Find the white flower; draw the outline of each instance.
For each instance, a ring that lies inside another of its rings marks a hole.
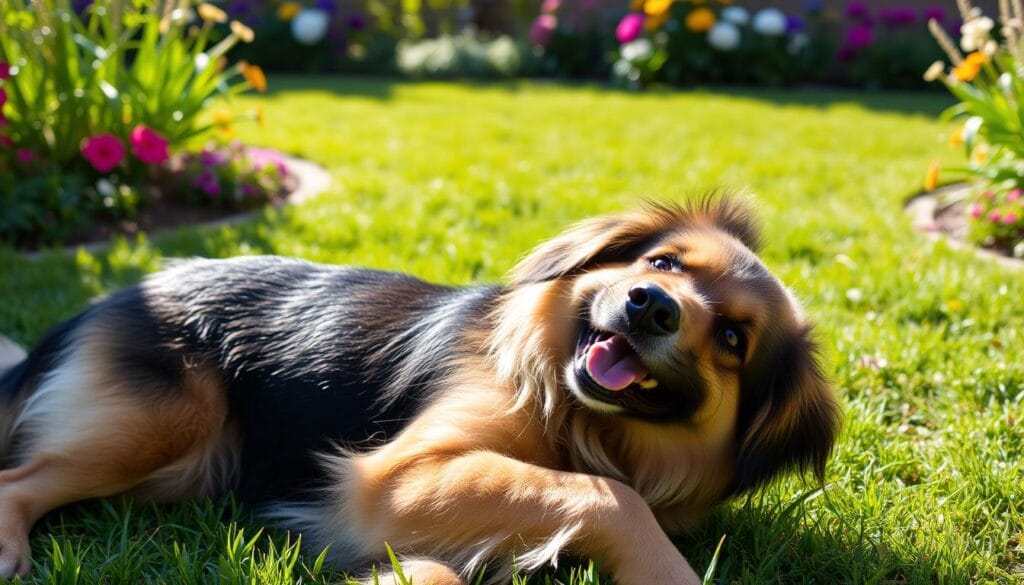
[[[729,22],[733,24],[742,26],[749,23],[750,17],[747,10],[739,6],[727,6],[722,11],[720,15],[721,20]]]
[[[707,33],[707,42],[713,48],[719,51],[731,51],[737,48],[740,42],[741,34],[739,29],[734,23],[723,21],[718,21]]]
[[[645,38],[640,38],[625,44],[621,46],[620,53],[622,59],[631,62],[644,61],[652,56],[654,48],[650,40]]]
[[[313,8],[305,8],[295,15],[291,23],[291,32],[296,41],[307,46],[313,45],[321,41],[325,37],[329,22],[329,16],[324,10]]]
[[[791,36],[787,45],[787,52],[792,56],[798,55],[800,53],[810,44],[810,38],[805,32],[796,32]]]
[[[774,8],[766,8],[761,10],[754,16],[752,24],[755,31],[766,36],[781,36],[786,33],[787,25],[787,19],[783,12]]]
[[[1008,97],[1012,97],[1013,89],[1013,78],[1011,74],[1007,72],[1003,72],[999,77],[997,81],[997,85],[1002,92]]]
[[[113,197],[116,193],[116,189],[112,182],[107,179],[103,178],[98,180],[96,184],[96,188],[99,193],[105,197]]]
[[[976,116],[972,116],[964,124],[962,132],[962,136],[965,143],[969,146],[973,145],[977,136],[979,130],[983,122],[983,118]]]
[[[993,20],[988,17],[979,17],[968,21],[961,25],[961,38],[960,43],[963,50],[967,52],[971,52],[983,48],[990,39],[990,33],[994,26]]]
[[[629,62],[623,59],[619,59],[614,63],[613,68],[613,75],[618,78],[624,78],[628,76],[630,72],[633,67]]]

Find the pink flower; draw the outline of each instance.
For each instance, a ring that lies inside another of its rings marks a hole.
[[[993,223],[997,223],[1001,221],[1002,216],[999,211],[994,211],[990,213],[988,217],[989,221]]]
[[[632,41],[639,37],[643,30],[645,19],[644,13],[629,13],[618,24],[616,30],[616,37],[620,44],[624,44]]]
[[[991,200],[995,194],[991,191],[987,190],[982,193],[982,196],[986,199]]]
[[[17,150],[16,155],[18,160],[23,164],[30,164],[36,160],[36,155],[31,149],[23,148]]]
[[[532,24],[529,30],[529,39],[531,44],[542,47],[546,46],[551,40],[557,27],[557,18],[551,14],[541,14]]]
[[[552,14],[558,11],[561,4],[561,0],[544,0],[541,7],[541,12],[547,14]]]
[[[148,164],[160,164],[164,162],[168,159],[168,141],[157,132],[143,125],[138,125],[131,131],[130,138],[131,146],[133,154],[141,161]]]
[[[1012,225],[1018,220],[1018,216],[1014,213],[1011,212],[1006,214],[1002,219],[1002,223],[1005,225]]]
[[[1013,189],[1007,194],[1006,199],[1007,202],[1011,202],[1015,201],[1021,197],[1022,193],[1022,189]]]
[[[984,209],[982,205],[978,204],[973,204],[970,209],[970,213],[971,217],[975,218],[979,218],[983,215]]]
[[[109,133],[104,133],[85,139],[81,146],[81,151],[84,158],[98,171],[105,173],[109,172],[119,164],[124,159],[125,151],[123,144],[117,137]]]

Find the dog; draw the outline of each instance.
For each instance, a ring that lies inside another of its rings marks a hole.
[[[455,288],[430,284],[406,275],[271,257],[183,260],[97,302],[52,330],[0,378],[0,428],[6,467],[0,473],[0,574],[7,577],[29,571],[29,530],[44,513],[70,502],[124,494],[170,502],[233,491],[329,554],[338,567],[357,571],[385,559],[385,542],[403,555],[403,572],[417,583],[463,584],[484,567],[492,581],[554,563],[562,552],[596,558],[620,585],[699,583],[698,577],[667,535],[683,532],[723,500],[762,487],[785,470],[810,471],[820,483],[840,422],[838,402],[817,361],[812,326],[795,298],[758,259],[759,235],[747,204],[735,197],[713,196],[684,204],[650,203],[632,212],[587,220],[536,248],[515,267],[504,285]]]

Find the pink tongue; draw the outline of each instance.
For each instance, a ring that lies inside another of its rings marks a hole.
[[[592,379],[607,390],[618,391],[623,389],[635,382],[640,382],[648,373],[642,362],[623,337],[619,335],[614,335],[608,339],[593,344],[586,357],[586,370]]]

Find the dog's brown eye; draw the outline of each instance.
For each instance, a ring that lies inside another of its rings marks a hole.
[[[661,255],[649,259],[650,266],[656,270],[663,271],[681,271],[682,267],[681,262],[676,258],[670,255]]]

